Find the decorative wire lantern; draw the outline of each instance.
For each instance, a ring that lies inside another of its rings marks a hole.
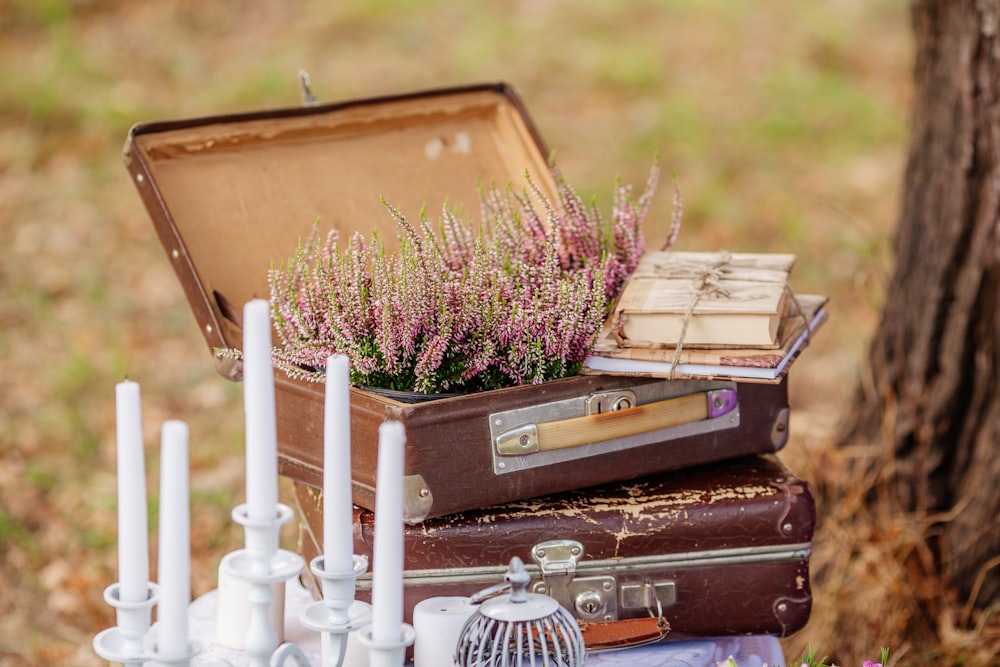
[[[456,658],[459,667],[575,667],[584,665],[586,655],[583,636],[575,618],[552,597],[526,592],[530,578],[520,558],[513,557],[505,577],[505,583],[485,590],[470,599],[480,606],[464,625],[458,641]],[[508,587],[509,594],[501,595]]]

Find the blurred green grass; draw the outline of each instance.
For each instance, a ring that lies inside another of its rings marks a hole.
[[[608,211],[615,178],[641,185],[654,156],[679,177],[686,201],[679,249],[794,252],[800,257],[792,279],[797,290],[830,294],[832,320],[794,369],[790,385],[796,413],[792,448],[820,447],[851,391],[889,270],[888,241],[897,218],[910,86],[910,39],[905,0],[819,2],[726,0],[471,2],[426,1],[201,3],[193,1],[0,0],[0,319],[0,566],[5,594],[0,597],[0,664],[97,664],[89,636],[112,621],[101,590],[115,579],[113,384],[127,376],[142,383],[152,526],[155,522],[159,423],[171,417],[191,423],[196,594],[213,587],[217,559],[242,540],[229,524],[229,509],[242,498],[242,407],[239,386],[218,378],[184,297],[120,161],[121,144],[133,122],[298,105],[298,68],[308,69],[318,98],[328,101],[501,79],[516,85],[568,181]],[[665,232],[670,220],[670,189],[661,188],[647,232],[652,244]],[[808,627],[802,636],[832,653],[831,636],[810,636]]]

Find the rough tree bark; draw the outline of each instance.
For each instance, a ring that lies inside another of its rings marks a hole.
[[[941,540],[937,544],[942,570],[965,601],[974,597],[978,608],[1000,602],[1000,458],[996,444],[1000,441],[1000,102],[1000,0],[915,0],[911,6],[916,52],[912,127],[901,215],[894,243],[896,264],[878,329],[870,347],[870,382],[862,383],[853,423],[841,442],[887,442],[893,463],[882,471],[903,506],[935,521]]]

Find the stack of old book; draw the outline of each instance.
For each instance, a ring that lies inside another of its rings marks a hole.
[[[796,258],[791,254],[753,254],[661,251],[646,254],[625,287],[585,367],[591,371],[669,378],[727,378],[740,381],[779,382],[825,318],[826,296],[794,293],[787,282]]]

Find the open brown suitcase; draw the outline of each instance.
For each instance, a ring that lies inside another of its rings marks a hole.
[[[382,239],[395,239],[395,224],[380,202],[380,195],[412,215],[423,206],[438,212],[444,202],[478,211],[477,183],[520,184],[526,169],[541,186],[555,192],[546,151],[517,94],[506,84],[490,84],[331,104],[136,125],[129,131],[124,160],[183,288],[209,349],[241,347],[241,308],[248,299],[268,296],[267,270],[289,259],[319,217],[321,229],[339,228],[344,236],[377,228]],[[354,502],[373,509],[378,425],[388,418],[404,422],[407,434],[405,514],[411,524],[431,517],[753,453],[773,452],[784,446],[788,431],[788,399],[784,380],[774,385],[704,380],[663,380],[592,375],[412,404],[353,388],[351,394]],[[280,473],[312,487],[322,485],[323,385],[275,374]],[[241,378],[239,363],[215,357],[219,373],[235,381]],[[552,438],[562,438],[559,449],[551,449]]]
[[[788,635],[806,625],[811,609],[809,567],[816,508],[810,487],[771,455],[749,457],[607,485],[431,519],[406,529],[404,539],[404,606],[408,620],[416,602],[429,597],[473,594],[500,582],[507,562],[516,555],[528,565],[534,591],[553,595],[582,621],[597,623],[662,615],[671,625],[665,640],[740,634]],[[302,518],[299,549],[307,560],[317,555],[322,541],[322,492],[300,484],[295,491]],[[374,513],[357,508],[355,514],[355,552],[372,557]],[[359,579],[359,599],[370,599],[371,572]]]

